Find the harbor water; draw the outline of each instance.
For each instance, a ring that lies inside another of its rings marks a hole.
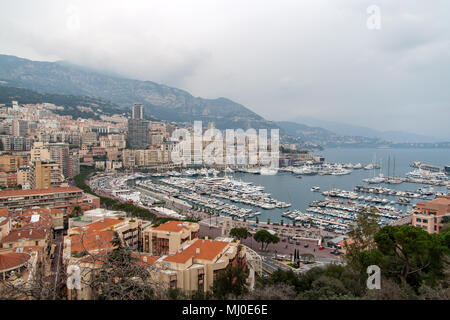
[[[415,168],[409,166],[415,161],[441,166],[450,165],[450,149],[328,149],[315,154],[324,156],[326,162],[355,163],[367,164],[375,162],[382,168],[375,170],[355,169],[351,174],[338,176],[328,175],[304,175],[298,179],[295,174],[284,172],[279,172],[275,175],[261,175],[237,172],[228,175],[232,178],[263,186],[265,192],[270,193],[272,197],[280,201],[288,202],[292,204],[291,208],[265,210],[237,203],[233,203],[240,207],[256,209],[262,213],[258,217],[259,221],[265,221],[278,222],[282,220],[286,223],[288,219],[281,216],[283,211],[297,209],[303,212],[309,207],[309,203],[315,200],[323,200],[324,196],[320,193],[335,188],[352,191],[356,185],[368,185],[361,180],[381,173],[388,175],[388,160],[390,156],[390,176],[393,172],[394,156],[395,158],[395,176],[403,177]],[[407,191],[415,191],[419,188],[430,186],[413,183],[402,183],[400,184],[378,184],[384,187],[396,190]],[[411,199],[411,203],[407,206],[396,205],[397,208],[407,211],[418,201],[425,201],[420,199]],[[377,195],[381,198],[385,198],[389,200],[397,200],[397,196]],[[447,192],[447,188],[433,186],[434,191]],[[314,186],[320,187],[320,191],[315,193],[310,190]]]

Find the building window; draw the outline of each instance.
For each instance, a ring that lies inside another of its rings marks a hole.
[[[428,219],[423,219],[423,223],[428,223]]]
[[[204,288],[204,274],[199,274],[198,277],[198,290],[203,290]]]
[[[416,218],[416,222],[421,222],[422,221],[421,218]]]

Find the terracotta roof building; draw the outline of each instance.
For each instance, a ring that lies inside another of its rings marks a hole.
[[[438,196],[434,199],[430,201],[426,202],[418,202],[415,208],[412,213],[412,225],[423,229],[430,233],[439,233],[443,225],[442,221],[444,217],[450,216],[450,194],[445,196]]]
[[[177,252],[182,244],[190,240],[197,238],[199,233],[199,225],[195,223],[179,221],[169,221],[156,227],[149,226],[143,230],[143,250],[153,255],[173,254]]]
[[[31,257],[29,254],[23,253],[7,253],[3,254],[0,254],[0,274],[2,275],[2,279],[5,280],[6,276],[6,273],[12,271],[19,269],[22,267],[26,266],[28,262]]]
[[[46,207],[63,208],[67,207],[71,204],[82,200],[83,196],[83,193],[81,189],[74,187],[61,187],[57,188],[24,190],[14,190],[0,191],[0,208],[7,208],[10,210],[18,208],[30,208],[35,206],[40,207]]]

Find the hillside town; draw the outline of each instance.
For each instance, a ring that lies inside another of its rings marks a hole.
[[[118,298],[105,283],[111,281],[100,276],[112,270],[135,273],[133,292],[140,292],[142,283],[152,283],[153,292],[207,293],[216,287],[224,271],[240,267],[238,277],[243,277],[244,286],[250,291],[254,290],[258,282],[279,272],[307,273],[312,267],[341,266],[347,265],[348,245],[355,241],[350,231],[351,224],[364,212],[354,206],[338,216],[344,220],[330,219],[331,211],[321,211],[315,206],[318,216],[304,214],[298,211],[284,211],[283,216],[291,218],[291,222],[259,221],[260,210],[269,211],[278,208],[288,208],[292,204],[275,199],[261,187],[228,177],[234,172],[273,174],[256,166],[197,165],[192,166],[172,164],[171,154],[179,142],[171,140],[171,134],[179,127],[174,123],[145,120],[143,104],[131,105],[131,116],[124,114],[100,115],[101,120],[77,118],[52,112],[64,107],[48,104],[22,104],[13,100],[10,106],[0,106],[1,153],[0,160],[0,288],[16,299],[31,299],[35,298],[81,300]],[[367,206],[365,210],[374,211],[380,226],[412,225],[432,234],[439,234],[447,225],[450,212],[450,198],[447,193],[430,193],[434,199],[425,197],[408,212],[393,211],[381,206]],[[325,158],[314,156],[308,152],[293,152],[295,146],[284,145],[277,167],[303,175],[306,167],[325,166]],[[333,163],[326,168],[332,173],[347,174],[351,171]],[[344,205],[328,199],[325,207],[342,210]],[[253,206],[251,210],[231,203]],[[53,288],[43,296],[43,287]],[[78,106],[82,112],[93,108]],[[439,185],[445,185],[446,180],[437,180]],[[112,264],[112,256],[121,258]],[[332,196],[344,197],[336,191]],[[209,123],[207,128],[214,128],[214,123]]]

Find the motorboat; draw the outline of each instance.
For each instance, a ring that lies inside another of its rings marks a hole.
[[[276,175],[278,171],[278,170],[279,169],[275,168],[262,167],[260,170],[260,174],[263,175]]]

